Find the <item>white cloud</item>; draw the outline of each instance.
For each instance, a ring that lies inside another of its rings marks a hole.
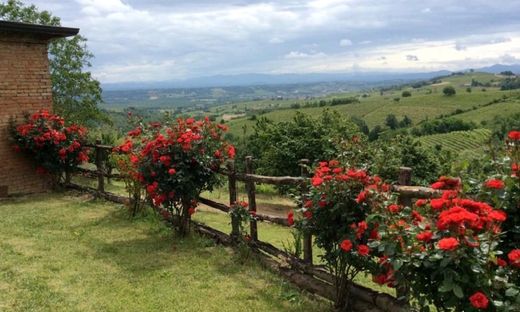
[[[284,55],[283,57],[287,59],[298,58],[302,58],[319,57],[323,57],[327,55],[321,52],[312,51],[309,53],[305,53],[297,51],[292,51],[289,53]]]
[[[343,46],[348,46],[352,45],[352,41],[348,39],[342,39],[341,41],[340,39],[340,44],[338,45]]]
[[[133,10],[131,6],[123,3],[119,0],[75,0],[83,7],[82,12],[88,15],[95,15],[97,16],[104,13],[123,12],[129,12]]]
[[[48,10],[62,18],[63,26],[80,27],[80,33],[88,38],[89,49],[96,57],[92,62],[91,72],[103,82],[111,82],[142,79],[162,80],[220,74],[258,72],[313,72],[350,71],[355,62],[361,70],[377,70],[387,61],[385,69],[399,70],[446,69],[456,70],[491,65],[495,62],[520,62],[520,33],[511,30],[520,29],[520,21],[517,17],[520,7],[520,1],[496,0],[492,2],[481,0],[451,2],[444,0],[425,2],[413,1],[373,0],[358,1],[348,0],[223,0],[219,1],[203,0],[177,1],[157,0],[30,0],[41,10]],[[421,13],[429,14],[427,20]]]
[[[459,51],[467,50],[469,46],[470,47],[496,44],[507,43],[511,42],[511,38],[502,36],[492,35],[473,35],[458,39],[455,42],[455,49]]]
[[[274,38],[269,39],[269,43],[274,44],[279,44],[285,42],[284,40],[277,37],[272,37]]]

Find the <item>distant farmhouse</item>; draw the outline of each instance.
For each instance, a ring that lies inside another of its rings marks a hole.
[[[76,35],[80,29],[38,25],[5,21],[0,21],[0,198],[10,194],[40,192],[46,189],[48,182],[44,175],[36,175],[36,165],[19,153],[14,152],[8,139],[8,125],[10,117],[17,117],[19,121],[27,113],[33,113],[43,109],[51,111],[53,107],[49,63],[47,52],[47,47],[50,40]]]

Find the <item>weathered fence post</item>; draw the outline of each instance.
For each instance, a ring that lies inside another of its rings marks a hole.
[[[249,179],[246,183],[246,187],[248,194],[249,210],[256,213],[257,209],[256,210],[255,182]],[[257,220],[251,220],[250,225],[250,233],[252,241],[258,241],[258,237]],[[253,161],[252,156],[246,156],[246,174],[253,174]]]
[[[97,169],[98,187],[99,188],[97,188],[99,192],[104,192],[104,176],[103,159],[102,148],[98,145],[101,145],[101,139],[100,141],[99,139],[95,141],[96,158],[95,160]]]
[[[406,167],[400,167],[398,171],[398,185],[407,186],[411,185],[412,172],[412,168]],[[405,196],[400,195],[399,198],[399,204],[410,207],[412,206],[412,198]]]
[[[402,186],[411,185],[412,172],[412,168],[406,167],[400,167],[398,171],[398,185],[404,185]],[[400,302],[405,302],[407,297],[409,293],[409,282],[405,280],[404,282],[399,285],[396,289],[396,296]],[[398,203],[404,207],[412,207],[412,197],[400,195],[399,198]]]
[[[237,199],[236,172],[235,171],[234,161],[230,159],[227,162],[227,168],[229,172],[228,180],[229,192],[229,202],[231,207],[236,201]],[[239,223],[240,221],[235,218],[232,218],[231,223],[232,227],[232,231],[231,233],[232,239],[236,241],[240,234]]]
[[[303,234],[303,260],[309,263],[312,264],[313,260],[312,245],[312,236],[308,234]],[[307,159],[301,159],[300,161],[301,171],[301,175],[303,178],[307,178],[309,174],[308,170],[309,160]],[[301,185],[301,196],[302,206],[306,201],[306,194],[308,190],[307,183],[303,182]]]

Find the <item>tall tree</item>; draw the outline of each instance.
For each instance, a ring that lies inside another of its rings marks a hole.
[[[313,116],[300,112],[296,112],[291,120],[286,122],[273,123],[264,118],[260,118],[255,125],[253,134],[248,138],[247,151],[256,158],[255,169],[259,174],[278,176],[288,175],[297,177],[300,173],[299,160],[304,159],[309,159],[311,163],[322,161],[327,161],[336,157],[339,152],[335,141],[339,139],[350,140],[355,137],[363,136],[356,124],[343,117],[338,111],[325,109],[319,116]]]
[[[110,123],[110,119],[100,111],[98,104],[102,102],[100,82],[93,78],[90,72],[85,70],[91,66],[90,59],[94,57],[89,51],[86,44],[87,39],[79,34],[70,39],[65,38],[52,40],[49,45],[50,72],[52,83],[53,105],[55,113],[60,114],[69,123],[76,123],[86,125],[102,122]],[[61,26],[60,17],[53,16],[49,11],[39,11],[35,5],[26,6],[23,2],[16,0],[8,0],[7,3],[0,3],[0,20],[21,22],[51,26]]]
[[[397,119],[395,115],[391,114],[390,114],[386,116],[385,124],[386,126],[393,130],[397,129],[399,126],[398,120]]]

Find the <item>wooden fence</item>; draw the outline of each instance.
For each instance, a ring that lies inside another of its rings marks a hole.
[[[303,260],[279,249],[269,243],[258,240],[258,232],[257,221],[251,221],[250,228],[250,248],[258,255],[261,262],[301,288],[309,292],[331,300],[335,301],[334,276],[321,265],[313,265],[312,244],[312,237],[308,236],[303,237]],[[278,185],[286,185],[299,186],[303,195],[307,192],[308,174],[306,166],[302,166],[301,177],[281,177],[263,176],[254,174],[253,160],[250,155],[246,159],[246,173],[237,173],[233,162],[227,162],[227,168],[218,172],[228,177],[229,195],[229,204],[233,204],[237,199],[237,182],[245,182],[250,211],[257,211],[255,183],[260,183]],[[354,310],[363,311],[387,311],[391,312],[412,311],[406,304],[387,294],[378,292],[352,282],[349,284],[351,296],[351,303]],[[107,174],[103,164],[102,151],[113,150],[113,146],[104,146],[97,143],[88,147],[96,149],[96,170],[80,169],[87,176],[97,180],[97,188],[86,187],[71,183],[70,188],[84,191],[117,203],[125,203],[129,198],[105,191],[105,178],[118,178],[118,174]],[[412,168],[401,167],[398,172],[398,184],[391,187],[393,191],[399,193],[399,200],[401,204],[410,206],[413,199],[437,197],[439,192],[429,188],[410,186]],[[196,222],[192,222],[194,230],[223,244],[229,245],[233,244],[233,237],[239,234],[238,224],[232,221],[231,234],[227,234]],[[287,219],[256,212],[259,220],[266,221],[285,226],[289,226]],[[225,212],[229,212],[229,206],[204,198],[199,198],[200,203]],[[305,165],[309,162],[304,159],[300,164]]]

